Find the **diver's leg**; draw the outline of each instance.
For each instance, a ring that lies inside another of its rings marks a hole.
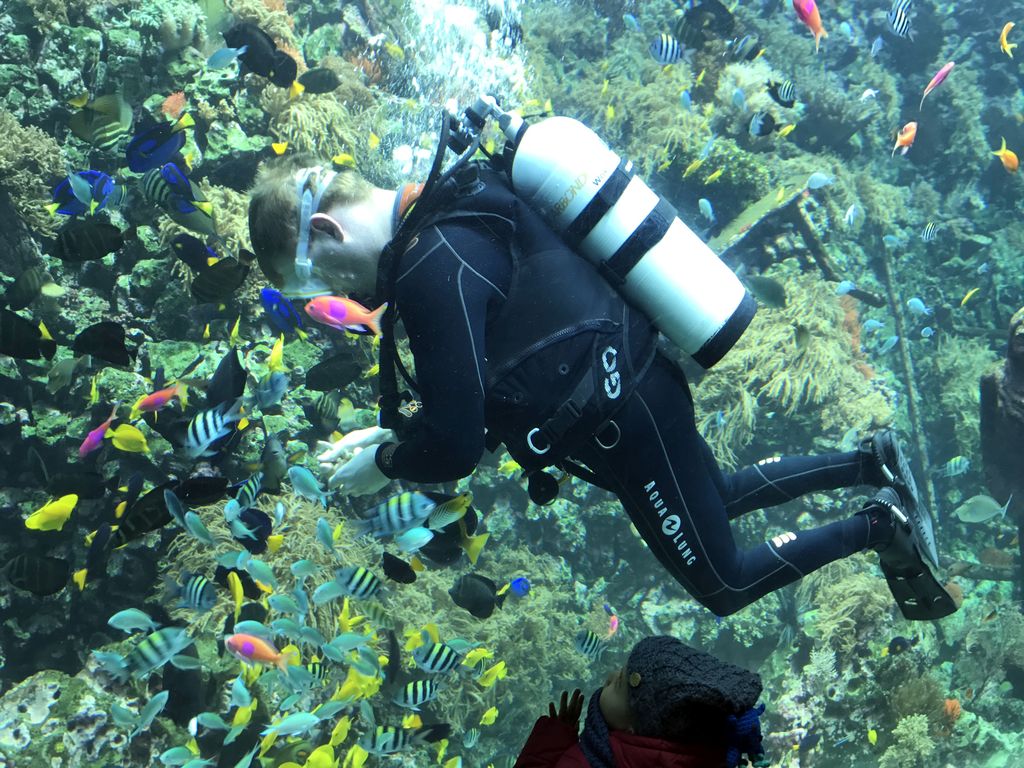
[[[576,455],[613,487],[643,538],[659,561],[699,602],[720,616],[733,613],[764,595],[828,563],[891,538],[892,532],[881,527],[886,518],[879,517],[879,527],[873,528],[867,515],[858,515],[811,530],[778,535],[770,541],[745,551],[738,548],[733,538],[725,505],[712,471],[700,457],[702,441],[694,423],[692,408],[678,377],[674,376],[666,363],[656,362],[616,417],[621,436],[617,444],[608,450],[591,445]]]

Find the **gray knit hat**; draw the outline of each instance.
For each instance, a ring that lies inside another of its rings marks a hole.
[[[716,724],[725,722],[728,715],[740,715],[755,706],[762,691],[762,682],[757,674],[690,647],[672,636],[652,636],[639,641],[630,654],[626,667],[630,709],[633,717],[633,729],[638,735],[684,741],[688,734],[699,734],[701,741],[714,741],[718,737]]]

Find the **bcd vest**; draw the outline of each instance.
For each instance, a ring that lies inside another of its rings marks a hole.
[[[653,359],[657,334],[643,313],[627,304],[587,261],[575,254],[526,203],[517,198],[502,174],[474,162],[458,177],[458,183],[435,193],[446,197],[433,203],[433,211],[395,246],[411,243],[416,234],[436,224],[459,223],[488,232],[496,243],[495,258],[503,258],[507,246],[514,263],[509,293],[498,311],[489,316],[485,332],[486,374],[485,411],[489,451],[502,443],[527,473],[560,463],[580,443],[592,437],[608,444],[619,439],[613,417],[635,388]]]

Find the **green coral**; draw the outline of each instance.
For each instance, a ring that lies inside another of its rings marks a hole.
[[[2,187],[15,210],[24,223],[41,235],[53,237],[60,221],[49,214],[44,207],[49,198],[52,185],[66,173],[66,162],[60,146],[53,137],[36,127],[24,126],[9,112],[0,110],[0,176]]]
[[[886,621],[892,609],[891,597],[878,578],[861,570],[864,566],[851,558],[831,563],[804,578],[797,592],[797,601],[814,609],[808,633],[813,634],[819,647],[833,648],[841,657],[850,654],[857,645],[876,635],[879,627]]]
[[[936,748],[936,744],[929,734],[929,722],[925,715],[917,714],[902,718],[892,732],[895,743],[886,749],[879,762],[879,768],[922,768],[932,765],[930,759]]]
[[[844,310],[831,288],[815,274],[796,274],[796,264],[784,264],[770,275],[785,285],[788,299],[784,309],[762,307],[733,350],[697,385],[694,398],[699,427],[723,465],[734,466],[738,463],[737,451],[751,444],[756,434],[762,436],[766,418],[778,411],[785,415],[786,443],[799,444],[798,435],[805,434],[807,442],[822,433],[840,435],[853,426],[862,432],[892,422],[891,394],[876,380],[855,351]]]

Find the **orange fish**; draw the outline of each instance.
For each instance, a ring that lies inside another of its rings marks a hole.
[[[238,633],[226,638],[225,645],[231,653],[241,660],[250,663],[275,664],[283,673],[287,673],[287,661],[285,656],[265,640],[250,634]]]
[[[906,124],[898,133],[891,157],[894,156],[897,149],[901,149],[901,155],[906,155],[909,150],[915,141],[918,125],[914,120]]]
[[[1011,150],[1007,149],[1005,138],[1001,136],[1001,148],[991,153],[1000,159],[1005,170],[1009,173],[1013,173],[1017,172],[1019,165],[1018,156]]]
[[[156,412],[166,406],[176,396],[184,409],[187,405],[187,386],[179,381],[172,386],[162,389],[140,398],[133,406],[130,418],[136,418],[140,412]]]
[[[821,38],[829,36],[823,27],[815,0],[792,0],[793,7],[799,18],[810,30],[814,37],[816,54],[818,51]]]
[[[309,301],[304,308],[306,313],[314,320],[337,329],[359,333],[365,333],[367,328],[375,335],[380,335],[379,318],[389,306],[386,302],[373,311],[350,299],[333,296],[320,296]]]

